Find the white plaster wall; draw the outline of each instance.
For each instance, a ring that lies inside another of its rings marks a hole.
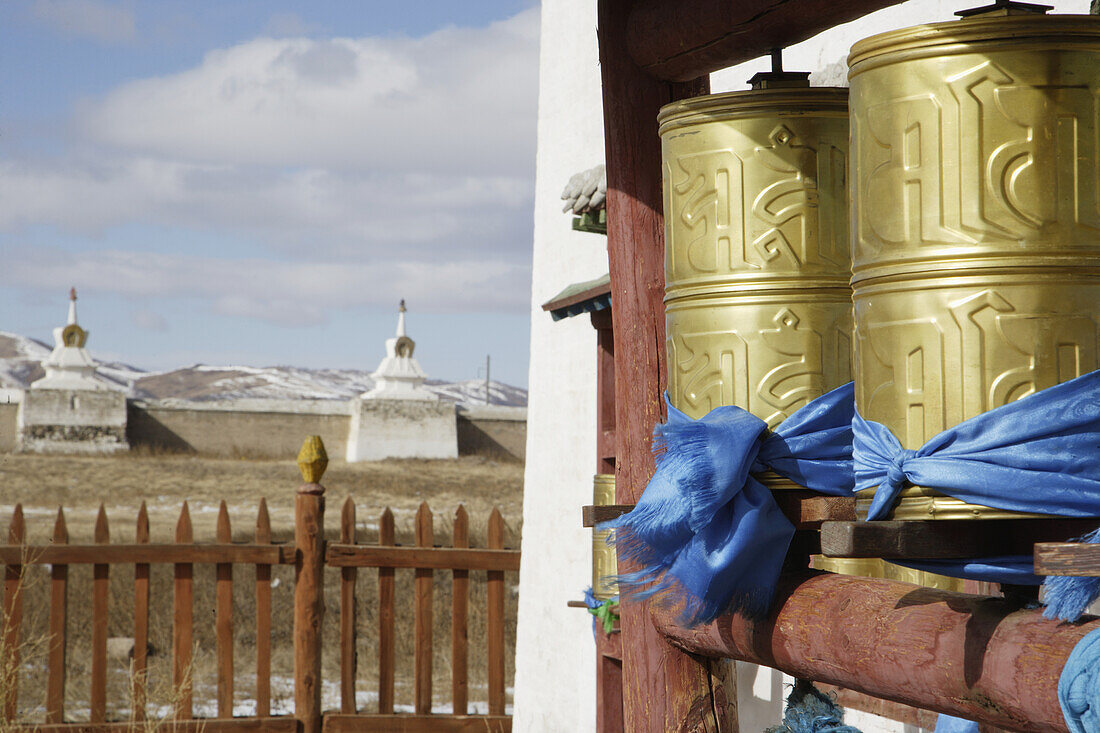
[[[356,399],[351,400],[351,416],[346,455],[347,462],[382,460],[389,458],[452,459],[458,456],[456,411],[454,403],[438,401],[387,399]]]
[[[581,526],[580,507],[592,501],[592,477],[596,468],[596,337],[587,315],[554,322],[540,306],[569,284],[598,277],[607,272],[606,243],[602,236],[571,231],[571,217],[561,212],[560,194],[571,175],[603,162],[602,107],[596,33],[596,3],[592,0],[542,0],[537,166],[536,171],[528,420],[513,728],[520,733],[594,730],[595,722],[595,656],[590,617],[583,609],[566,608],[566,601],[580,599],[591,577],[591,533]]]
[[[831,29],[807,41],[784,50],[784,68],[793,71],[812,71],[811,84],[847,86],[847,55],[855,42],[869,35],[918,24],[956,20],[954,13],[958,10],[985,4],[984,0],[910,0],[904,3],[870,14],[854,21]],[[742,731],[758,731],[776,723],[781,715],[783,700],[788,693],[791,678],[776,671],[738,663],[739,709]],[[711,74],[712,93],[748,89],[747,81],[754,73],[770,69],[769,59],[762,58]],[[858,711],[849,711],[845,719],[865,733],[917,733],[920,729]],[[1055,6],[1054,13],[1089,13],[1089,0],[1044,0],[1045,4]]]

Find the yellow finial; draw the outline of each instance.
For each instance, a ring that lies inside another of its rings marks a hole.
[[[297,458],[297,463],[303,479],[306,483],[315,484],[319,483],[328,465],[328,458],[321,437],[315,435],[306,437]]]

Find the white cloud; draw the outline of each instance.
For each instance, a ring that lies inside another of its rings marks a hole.
[[[6,260],[0,282],[55,289],[61,271],[103,291],[141,298],[165,294],[202,299],[218,312],[298,325],[324,320],[326,309],[373,304],[389,306],[399,297],[415,297],[428,308],[489,310],[527,306],[537,86],[538,8],[480,29],[448,28],[421,38],[259,39],[207,54],[200,65],[174,75],[131,82],[78,107],[68,152],[53,158],[11,156],[0,160],[0,248]],[[113,227],[136,225],[217,232],[221,241],[239,236],[268,248],[276,261],[245,257],[229,248],[220,259],[123,251],[109,244]],[[20,232],[43,225],[108,241],[99,252],[34,251],[18,244]]]
[[[537,84],[538,9],[533,9],[483,29],[445,29],[421,38],[260,39],[207,54],[199,66],[175,75],[132,82],[117,89],[82,111],[81,121],[89,138],[124,150],[203,163],[325,167],[346,169],[383,168],[427,172],[516,174],[527,171],[533,158]]]
[[[80,293],[110,293],[140,300],[183,297],[200,299],[216,314],[247,317],[290,326],[302,326],[325,322],[328,310],[359,307],[390,307],[402,297],[415,301],[419,309],[454,311],[526,307],[527,269],[522,265],[467,259],[444,262],[379,261],[350,264],[275,261],[259,259],[196,257],[111,250],[74,254],[53,250],[31,250],[19,256],[0,248],[0,255],[11,263],[0,271],[0,284],[53,290],[60,281],[76,283]],[[159,317],[151,313],[147,315],[133,314],[136,325],[151,328]]]
[[[127,4],[105,2],[101,0],[35,0],[30,8],[32,17],[66,35],[89,38],[104,43],[119,43],[133,40],[136,34],[135,19],[132,8]]]

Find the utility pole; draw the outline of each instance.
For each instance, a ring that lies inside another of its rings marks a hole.
[[[487,354],[486,358],[485,375],[485,405],[491,405],[490,394],[490,355]]]

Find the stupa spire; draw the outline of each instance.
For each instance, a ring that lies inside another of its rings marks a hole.
[[[400,338],[406,336],[406,307],[405,300],[401,298],[399,306],[399,312],[396,336]]]
[[[69,297],[70,301],[68,314],[67,325],[78,325],[76,305],[77,297],[75,287],[71,287]]]

